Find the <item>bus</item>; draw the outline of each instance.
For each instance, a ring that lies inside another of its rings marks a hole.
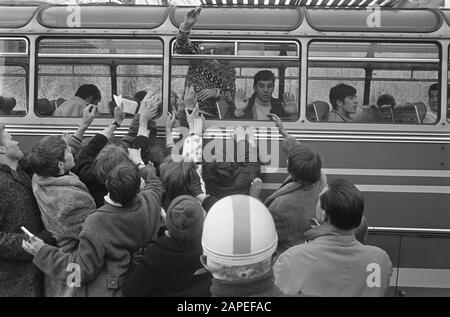
[[[282,118],[288,133],[318,150],[324,159],[324,169],[328,179],[344,178],[354,183],[363,192],[366,204],[365,215],[369,224],[368,244],[376,245],[387,251],[394,266],[388,296],[450,296],[450,131],[449,80],[450,10],[425,9],[339,8],[204,6],[190,38],[203,49],[197,54],[178,54],[174,49],[177,32],[189,7],[96,5],[66,6],[33,3],[26,5],[1,5],[0,13],[0,120],[27,152],[40,137],[76,131],[81,118],[53,116],[53,110],[73,95],[81,84],[95,84],[101,91],[100,114],[86,133],[87,138],[102,130],[112,119],[109,106],[114,94],[132,98],[136,92],[160,85],[163,97],[162,114],[157,118],[158,142],[165,141],[165,124],[172,94],[182,98],[186,74],[191,63],[214,59],[232,66],[236,71],[236,90],[245,95],[253,93],[253,75],[260,70],[270,69],[276,76],[273,98],[291,96],[289,117]],[[235,120],[221,116],[206,119],[206,140],[230,137],[236,127],[245,126],[257,143],[270,141],[269,153],[279,153],[278,160],[269,160],[262,168],[263,198],[278,188],[287,175],[285,154],[280,149],[282,139],[270,120]],[[329,99],[330,88],[342,82],[355,87],[359,101],[358,110],[350,122],[329,122],[326,116],[332,108]],[[438,84],[438,108],[429,106],[429,87]],[[396,106],[376,105],[378,97],[388,93],[395,98]],[[125,135],[131,120],[127,118],[116,132],[119,137]],[[220,114],[227,106],[218,104]],[[229,50],[214,50],[221,45]]]

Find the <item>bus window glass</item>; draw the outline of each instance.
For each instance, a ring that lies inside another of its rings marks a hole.
[[[153,89],[153,87],[158,87],[161,91],[162,71],[162,65],[147,65],[127,64],[125,65],[118,65],[116,70],[117,74],[117,93],[128,99],[135,100],[140,102],[145,96],[147,91]],[[159,113],[162,114],[162,103],[160,106]]]
[[[447,115],[447,119],[450,123],[450,57],[449,59],[449,63],[448,80],[449,80],[447,86]]]
[[[434,87],[439,83],[439,49],[436,44],[426,43],[389,43],[367,42],[360,43],[344,42],[312,42],[309,46],[308,96],[307,117],[309,121],[337,122],[417,124],[435,124],[439,118],[439,105],[434,99]]]
[[[27,104],[28,89],[27,84],[27,71],[29,67],[28,47],[28,43],[26,40],[17,38],[0,38],[0,116],[22,116],[26,114],[28,109]]]
[[[0,116],[11,115],[23,115],[27,113],[26,71],[24,67],[20,66],[8,66],[7,58],[0,58]]]
[[[145,91],[155,84],[161,89],[162,75],[162,42],[158,40],[141,39],[137,40],[117,39],[66,39],[52,38],[39,41],[38,68],[38,93],[35,111],[39,116],[82,117],[82,110],[89,104],[97,104],[100,116],[111,117],[115,106],[112,94],[121,95],[125,98],[133,100],[139,91]]]
[[[174,43],[173,48],[171,75],[171,90],[177,94],[182,102],[183,107],[192,108],[198,104],[206,119],[247,120],[269,120],[268,113],[274,113],[286,120],[295,120],[299,114],[299,45],[295,42],[225,41],[207,41],[193,40],[190,45]]]

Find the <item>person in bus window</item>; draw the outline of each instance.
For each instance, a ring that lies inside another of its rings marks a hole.
[[[99,90],[96,86],[91,84],[87,84],[79,87],[75,94],[75,96],[67,100],[58,107],[55,111],[53,115],[55,116],[76,117],[82,117],[83,110],[90,104],[93,105],[97,105],[101,100],[101,94]]]
[[[185,88],[183,93],[185,105],[193,107],[197,101],[201,111],[206,115],[212,117],[220,117],[219,104],[225,103],[226,109],[233,104],[235,91],[236,69],[224,61],[213,60],[209,59],[199,59],[192,62],[189,67],[185,82]],[[198,44],[190,41],[190,33],[197,20],[201,10],[200,7],[187,12],[184,21],[180,26],[176,41],[174,47],[175,52],[179,54],[209,54],[212,52],[206,52],[201,49]],[[213,53],[216,55],[231,55],[227,47],[218,46]]]
[[[423,121],[423,123],[427,124],[434,123],[437,121],[439,109],[440,109],[440,86],[438,83],[434,83],[429,87],[428,94],[428,104],[427,113]],[[450,95],[448,95],[447,103],[448,111],[450,111]],[[450,91],[450,85],[448,85],[448,94]],[[450,117],[448,112],[447,116]]]
[[[351,115],[356,113],[357,107],[358,105],[357,92],[355,88],[349,85],[343,84],[339,84],[330,89],[329,98],[333,109],[329,112],[328,117],[328,121],[333,122],[353,122]]]
[[[249,120],[253,119],[260,120],[269,120],[268,114],[274,114],[282,118],[288,117],[289,115],[284,108],[283,100],[273,98],[272,95],[274,90],[275,80],[275,76],[270,70],[263,70],[258,72],[254,76],[254,85],[253,83],[254,92],[248,101],[248,103],[246,103],[241,100],[236,100],[235,105],[227,114],[226,117],[232,119],[244,119]]]

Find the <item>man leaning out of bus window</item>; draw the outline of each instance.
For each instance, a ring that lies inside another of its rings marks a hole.
[[[317,203],[315,225],[309,230],[304,233],[309,242],[295,246],[281,254],[274,266],[275,283],[285,294],[292,295],[299,293],[316,296],[384,296],[389,286],[389,281],[392,274],[392,263],[387,253],[383,250],[374,246],[364,245],[357,241],[353,231],[360,226],[364,210],[364,198],[361,192],[350,182],[341,179],[337,179],[330,182],[321,193]]]
[[[97,105],[101,100],[101,94],[99,90],[96,86],[91,84],[87,84],[79,87],[74,96],[67,100],[58,107],[55,111],[53,115],[55,116],[74,117],[82,117],[83,111],[89,104],[93,105]]]
[[[285,111],[283,101],[272,97],[275,84],[275,75],[269,70],[263,70],[258,72],[254,76],[254,81],[253,85],[254,93],[247,102],[238,96],[235,101],[235,106],[228,111],[226,118],[233,119],[244,119],[249,120],[253,119],[260,120],[269,120],[268,114],[274,114],[280,117],[289,117],[289,114]]]
[[[351,115],[355,114],[358,106],[357,92],[355,88],[349,85],[343,84],[339,84],[330,89],[329,98],[333,109],[329,112],[328,117],[328,121],[333,122],[353,122]]]

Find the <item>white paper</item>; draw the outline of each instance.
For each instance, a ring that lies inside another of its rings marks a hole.
[[[115,101],[118,106],[123,105],[123,111],[127,113],[134,114],[138,105],[139,104],[135,101],[123,98],[120,96],[113,95]]]

